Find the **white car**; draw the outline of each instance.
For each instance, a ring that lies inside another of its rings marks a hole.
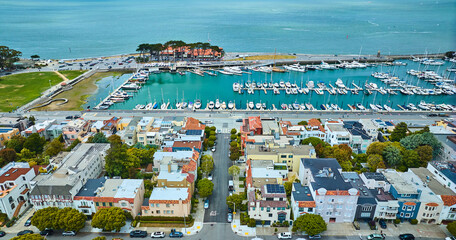
[[[276,236],[278,236],[278,239],[292,239],[292,233],[290,232],[284,232],[280,233]]]
[[[62,236],[75,236],[76,234],[76,232],[72,231],[64,231],[62,234]]]
[[[164,232],[154,232],[151,234],[151,238],[164,238],[166,236]]]

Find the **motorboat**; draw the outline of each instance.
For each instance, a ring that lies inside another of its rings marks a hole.
[[[261,109],[262,104],[260,103],[256,103],[255,106],[256,109],[259,110]]]
[[[254,107],[254,102],[250,101],[248,104],[249,109],[253,110],[255,106]]]
[[[227,106],[228,106],[228,109],[233,109],[234,107],[234,103],[231,101],[230,100]]]
[[[194,104],[195,109],[200,109],[202,105],[200,100],[198,99],[197,99]]]
[[[240,84],[238,82],[234,82],[236,83],[233,83],[233,91],[238,92],[240,88]]]
[[[221,106],[219,99],[216,99],[215,106],[214,104],[215,109],[219,109]]]

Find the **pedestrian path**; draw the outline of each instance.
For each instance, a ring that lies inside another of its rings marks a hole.
[[[231,226],[233,232],[238,235],[241,236],[249,237],[256,236],[256,228],[252,228],[247,226],[248,225],[241,225],[240,222],[240,216],[239,214],[235,214],[232,221]]]

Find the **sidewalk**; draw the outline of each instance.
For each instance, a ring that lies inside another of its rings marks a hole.
[[[23,230],[31,230],[36,233],[37,232],[39,232],[39,230],[35,227],[32,225],[28,227],[24,226],[24,225],[28,218],[32,216],[34,211],[34,210],[32,207],[25,212],[21,218],[16,221],[14,225],[8,228],[6,226],[1,229],[7,233],[17,233]]]
[[[241,225],[240,222],[240,215],[238,214],[236,214],[233,219],[231,226],[233,232],[238,235],[241,236],[247,237],[256,236],[256,228],[252,228],[247,226],[248,225]]]

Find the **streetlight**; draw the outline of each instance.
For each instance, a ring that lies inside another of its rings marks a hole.
[[[49,78],[49,82],[50,88],[52,87],[51,84],[51,80]]]

